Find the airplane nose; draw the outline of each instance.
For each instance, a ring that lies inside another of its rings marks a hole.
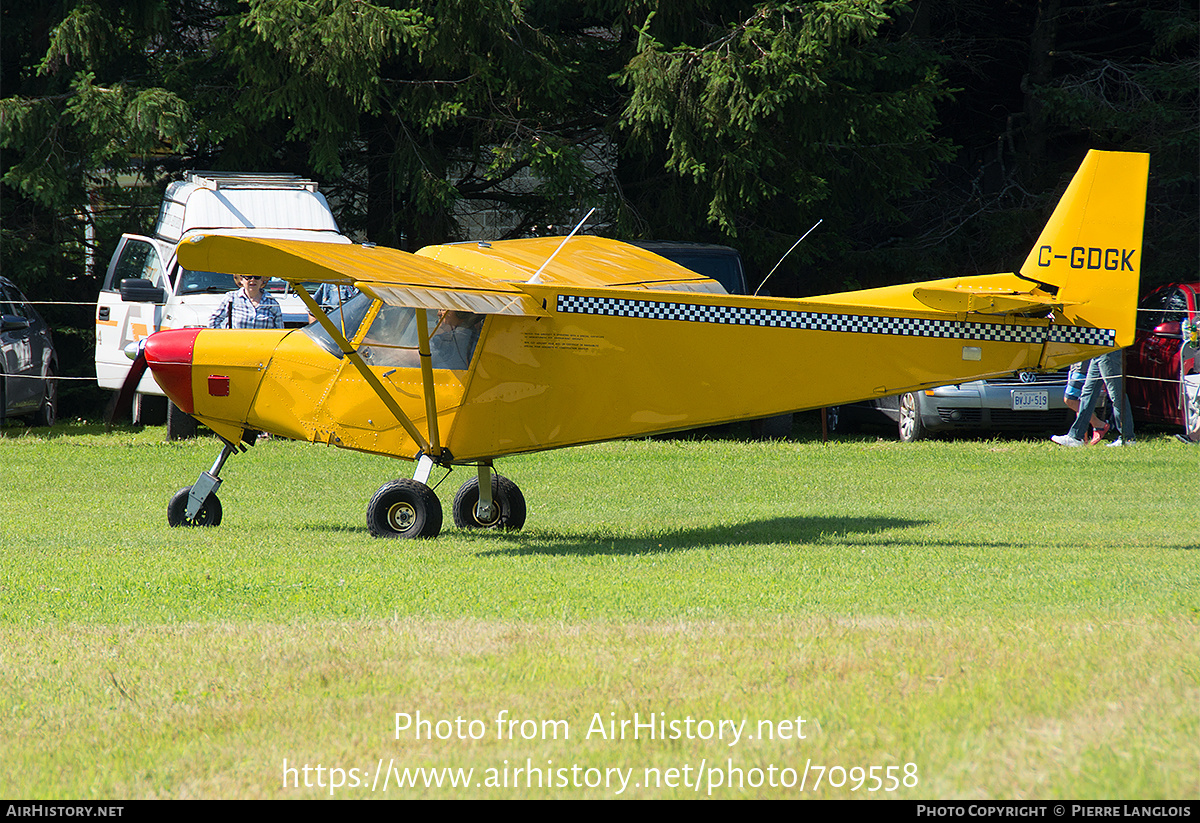
[[[203,328],[186,328],[160,331],[149,336],[146,340],[145,353],[147,365],[151,370],[155,379],[177,407],[189,414],[194,413],[194,405],[191,374],[193,355],[196,337]]]

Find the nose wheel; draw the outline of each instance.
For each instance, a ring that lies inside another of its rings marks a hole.
[[[219,456],[209,471],[202,472],[196,483],[180,490],[172,498],[168,505],[167,517],[169,525],[173,527],[188,526],[218,526],[222,518],[222,506],[215,493],[222,482],[218,475],[228,457],[234,452],[235,447],[227,442]]]
[[[172,498],[168,506],[168,524],[174,527],[183,526],[218,526],[222,519],[222,504],[214,492],[207,495],[194,515],[188,516],[187,511],[189,499],[194,487],[188,486],[178,491]]]

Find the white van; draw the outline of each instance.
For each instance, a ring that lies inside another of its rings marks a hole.
[[[198,232],[350,243],[340,232],[326,200],[313,181],[288,174],[245,174],[201,171],[190,173],[167,188],[153,236],[123,235],[109,263],[97,304],[95,362],[99,386],[119,391],[132,364],[124,348],[161,329],[206,326],[225,294],[237,288],[231,273],[182,270],[174,252],[181,240]],[[280,302],[286,327],[304,326],[309,318],[303,302],[279,279],[271,279],[266,288]],[[148,370],[139,383],[134,404],[134,420],[148,420],[150,406],[166,402],[164,394]],[[194,430],[194,420],[167,403],[168,437],[189,436]]]

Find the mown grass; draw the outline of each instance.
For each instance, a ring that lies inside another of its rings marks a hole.
[[[703,768],[917,766],[918,784],[891,792],[806,784],[805,797],[1168,798],[1200,795],[1200,592],[1197,452],[1171,439],[1148,437],[1134,448],[1063,450],[1042,441],[767,443],[671,440],[621,442],[501,461],[530,503],[528,527],[519,534],[463,533],[449,525],[436,541],[379,541],[368,536],[362,511],[375,488],[410,465],[288,441],[271,441],[230,460],[222,474],[225,521],[218,529],[178,530],[165,525],[166,500],[214,460],[215,440],[163,443],[161,428],[104,434],[86,426],[0,438],[0,719],[1,793],[29,797],[328,797],[329,786],[284,786],[283,762],[375,772],[378,765],[475,768],[469,788],[389,789],[388,796],[609,797],[612,788],[513,786],[480,786],[487,768],[633,768],[640,783],[647,767]],[[803,740],[606,740],[586,733],[592,722],[633,718],[665,719],[806,720]],[[483,739],[418,740],[394,730],[396,712],[481,721]],[[570,739],[497,739],[495,719],[503,709],[511,719],[567,720]],[[754,775],[714,796],[800,797],[799,786],[752,785]],[[692,787],[631,785],[620,796],[695,796]],[[438,489],[445,504],[468,473],[459,470]],[[383,796],[378,788],[345,785],[334,796]]]

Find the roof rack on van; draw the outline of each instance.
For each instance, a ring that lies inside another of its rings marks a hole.
[[[185,180],[200,187],[213,190],[236,188],[258,188],[262,187],[303,189],[315,193],[319,185],[314,181],[289,173],[246,173],[198,170],[185,173]]]

